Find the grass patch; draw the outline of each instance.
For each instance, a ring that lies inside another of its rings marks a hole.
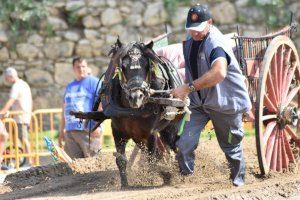
[[[213,130],[206,130],[202,131],[202,132],[200,136],[200,139],[211,139],[216,137],[215,131]],[[250,137],[255,135],[255,130],[253,129],[245,129],[245,137]]]

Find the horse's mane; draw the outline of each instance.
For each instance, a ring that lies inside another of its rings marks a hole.
[[[159,62],[161,61],[159,57],[154,51],[152,48],[153,43],[152,42],[147,45],[142,42],[138,42],[134,41],[126,45],[123,45],[118,39],[117,41],[112,47],[108,55],[112,55],[111,59],[113,64],[114,63],[119,62],[121,58],[122,58],[129,53],[127,52],[134,47],[136,47],[141,50],[142,53],[147,57],[154,62]]]

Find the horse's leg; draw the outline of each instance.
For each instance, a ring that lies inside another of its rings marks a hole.
[[[126,170],[127,161],[125,153],[125,149],[127,141],[128,140],[122,137],[122,133],[114,129],[113,130],[113,134],[116,148],[117,152],[115,155],[116,157],[116,163],[118,167],[120,175],[121,181],[121,186],[123,187],[127,187],[128,185],[127,175]]]
[[[167,144],[175,153],[176,151],[176,142],[179,138],[178,134],[177,136],[178,130],[178,128],[176,124],[172,123],[169,125],[161,131],[160,130],[160,135],[162,140],[164,144]]]
[[[147,149],[148,147],[148,154],[149,158],[147,159],[150,161],[148,162],[153,164],[156,160],[157,156],[158,158],[157,143],[157,135],[151,134],[150,134],[148,138]]]
[[[163,153],[167,151],[161,139],[156,135],[152,135],[152,133],[149,137],[148,142],[148,151],[149,157],[148,161],[150,166],[150,169],[155,171],[159,173],[163,180],[164,184],[169,185],[171,181],[171,174],[168,170],[164,164],[165,163],[158,162],[161,158],[162,160]]]
[[[176,123],[170,123],[167,127],[160,131],[160,137],[164,145],[167,145],[172,150],[176,153],[176,142],[179,138],[178,133],[178,127]],[[165,166],[161,166],[160,176],[163,178],[164,184],[168,185],[171,184],[172,180],[172,172],[171,174],[169,167],[166,168],[164,167],[169,165],[163,165]],[[166,155],[165,159],[166,159],[165,161],[169,163],[173,163],[173,158],[170,153],[169,155]]]
[[[131,168],[134,163],[134,162],[139,151],[139,149],[138,145],[135,145],[134,149],[133,150],[129,159],[128,165],[129,163],[129,168]]]

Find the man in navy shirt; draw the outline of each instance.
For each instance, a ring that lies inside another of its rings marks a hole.
[[[251,110],[251,103],[244,82],[245,77],[242,74],[237,61],[234,55],[230,45],[226,38],[216,27],[212,25],[212,19],[208,8],[199,4],[191,7],[188,13],[186,24],[186,29],[190,36],[183,44],[183,51],[186,67],[186,79],[188,83],[178,87],[171,92],[174,96],[183,100],[189,96],[191,103],[190,108],[192,112],[189,122],[186,123],[183,133],[176,144],[178,148],[177,157],[181,172],[184,176],[194,173],[194,166],[195,156],[194,152],[198,145],[200,134],[209,120],[211,120],[215,130],[218,142],[224,153],[230,165],[231,171],[231,177],[234,185],[239,186],[244,185],[245,173],[245,162],[241,142],[244,135],[242,120],[243,113]]]

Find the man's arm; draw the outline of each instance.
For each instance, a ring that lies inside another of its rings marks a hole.
[[[226,58],[221,57],[212,63],[212,68],[202,76],[197,79],[193,81],[193,84],[196,90],[196,91],[214,86],[220,82],[223,81],[226,76],[227,72],[227,62]],[[183,84],[185,85],[180,86],[172,91],[173,96],[174,96],[183,100],[188,96],[189,92],[189,85],[187,84]]]
[[[193,80],[194,87],[195,87],[197,91],[202,89],[207,88],[214,86],[225,79],[227,72],[227,62],[225,58],[221,57],[215,61],[212,66],[211,70],[210,70],[202,76],[194,81]]]
[[[4,107],[0,110],[0,114],[4,114],[10,109],[13,104],[14,104],[15,100],[14,98],[10,98],[6,103]]]

